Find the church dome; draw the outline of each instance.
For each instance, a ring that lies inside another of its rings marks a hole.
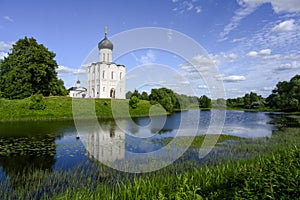
[[[101,40],[98,44],[99,51],[101,49],[108,49],[113,50],[113,45],[111,41],[105,36],[105,37],[102,41]]]

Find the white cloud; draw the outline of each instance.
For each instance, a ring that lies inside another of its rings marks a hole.
[[[231,62],[235,61],[239,56],[237,54],[233,53],[225,54],[227,53],[221,53],[221,56],[227,60],[225,61]]]
[[[152,64],[156,61],[156,57],[153,51],[152,50],[148,50],[145,55],[140,56],[139,58],[133,53],[130,54],[133,56],[139,66],[140,65]]]
[[[271,49],[263,49],[261,50],[260,50],[258,54],[261,55],[270,55],[271,53]]]
[[[201,13],[202,9],[198,2],[195,0],[188,0],[182,1],[176,0],[172,0],[172,2],[177,6],[173,8],[173,11],[178,12],[180,14],[182,14],[188,12],[193,11],[197,13]]]
[[[8,51],[9,53],[10,49],[12,49],[12,46],[14,42],[8,42],[0,41],[0,60],[2,60],[6,57],[8,56]]]
[[[0,60],[2,60],[9,55],[7,54],[9,53],[4,52],[0,52]]]
[[[285,12],[299,12],[300,10],[300,5],[299,0],[237,0],[238,3],[243,6],[258,6],[265,3],[269,3],[271,4],[273,9],[276,13]]]
[[[208,89],[208,86],[206,85],[199,85],[198,88],[203,89]]]
[[[8,42],[0,41],[0,51],[7,51],[11,49],[13,44],[13,42]]]
[[[11,17],[7,16],[3,16],[3,20],[4,19],[10,22],[14,22],[14,21]]]
[[[273,70],[278,71],[283,71],[295,69],[299,69],[300,67],[299,63],[296,61],[294,61],[290,63],[282,64],[278,67],[277,67]]]
[[[290,19],[292,20],[287,20],[282,22],[274,27],[271,31],[274,32],[285,32],[294,30],[296,28],[295,21],[294,19]]]
[[[218,65],[219,61],[216,58],[216,57],[210,54],[208,55],[198,55],[194,57],[191,61],[192,64],[200,68],[210,68],[216,66],[214,65]]]
[[[202,10],[203,9],[199,6],[196,6],[195,9],[196,13],[200,13]]]
[[[250,51],[249,54],[248,52],[246,56],[251,57],[257,57],[258,56],[258,52],[254,51]]]
[[[236,11],[234,16],[232,17],[230,23],[225,26],[224,30],[220,34],[220,40],[218,41],[223,41],[227,39],[227,37],[226,37],[230,32],[238,27],[242,19],[244,18],[256,10],[257,7],[261,5],[266,3],[270,3],[271,4],[273,9],[276,13],[285,12],[293,13],[294,12],[300,12],[300,5],[299,0],[235,0],[237,1],[237,3],[242,7],[237,10]]]
[[[265,60],[280,60],[282,56],[280,54],[276,54],[274,55],[269,55],[264,57]]]
[[[221,75],[217,77],[216,76],[217,80],[218,80],[226,82],[235,82],[244,81],[247,79],[243,76],[234,75],[228,76]]]
[[[152,50],[148,50],[146,54],[146,55],[141,56],[141,58],[139,60],[140,63],[145,64],[150,64],[155,62],[156,61],[156,57]]]
[[[256,51],[251,51],[246,54],[247,57],[253,57],[262,56],[266,56],[271,54],[271,49],[263,49],[258,52]]]
[[[64,66],[58,66],[58,69],[55,70],[61,75],[64,74],[71,74],[75,75],[84,74],[86,73],[86,71],[82,69],[75,69]]]
[[[273,87],[262,87],[264,88],[260,90],[262,91],[271,91],[275,88]]]
[[[241,8],[236,11],[234,16],[232,17],[230,22],[225,27],[223,31],[223,32],[220,33],[220,41],[226,40],[227,39],[226,37],[230,32],[238,27],[242,19],[244,18],[253,12],[256,8],[257,7],[251,6],[246,6],[242,8]]]
[[[234,43],[240,42],[245,40],[247,38],[245,37],[241,38],[237,38],[232,40],[231,42]]]
[[[211,55],[197,55],[190,60],[189,63],[181,64],[179,65],[180,69],[181,69],[189,73],[200,72],[208,71],[209,70],[213,67],[219,63],[215,56]]]
[[[191,83],[188,81],[182,81],[181,84],[185,85],[189,85]]]

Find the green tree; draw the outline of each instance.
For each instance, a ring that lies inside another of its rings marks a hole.
[[[199,108],[211,108],[211,99],[210,99],[205,95],[204,95],[200,97],[199,100]]]
[[[149,97],[147,92],[143,91],[141,95],[140,96],[142,100],[149,100]]]
[[[161,104],[168,112],[173,112],[174,108],[177,108],[176,105],[181,105],[179,104],[174,92],[170,89],[164,88],[160,88],[158,89],[153,89],[151,90],[151,94],[149,95],[149,99],[152,104],[157,103]]]
[[[141,94],[137,91],[139,90],[135,89],[131,96],[135,96],[139,99],[141,99]]]
[[[268,106],[272,108],[276,108],[285,111],[299,111],[300,109],[300,75],[295,75],[289,82],[285,81],[281,82],[278,82],[275,89],[273,90],[271,96],[270,94],[266,100],[268,105]]]
[[[129,106],[134,109],[136,108],[139,102],[139,101],[138,97],[134,96],[131,96],[131,97],[129,101]]]
[[[133,93],[130,91],[129,90],[126,94],[126,99],[130,99]]]
[[[66,95],[67,91],[64,86],[62,80],[58,80],[57,76],[57,72],[55,70],[58,66],[57,62],[54,60],[55,54],[47,49],[44,45],[40,44],[33,38],[26,38],[19,40],[14,44],[12,50],[5,59],[1,62],[0,67],[0,93],[2,97],[12,99],[20,99],[28,97],[34,94],[42,94],[43,96],[56,95]]]

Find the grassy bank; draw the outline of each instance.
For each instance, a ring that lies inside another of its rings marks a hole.
[[[71,97],[49,97],[44,99],[45,103],[45,109],[39,110],[30,109],[30,99],[28,98],[20,100],[12,100],[0,99],[0,121],[15,121],[38,120],[59,120],[72,119],[73,117],[72,103],[76,105],[81,105],[81,110],[82,114],[81,117],[90,117],[91,111],[91,106],[93,106],[92,109],[98,118],[109,118],[113,117],[111,109],[111,105],[112,103],[110,99],[77,99],[73,103]],[[143,116],[149,116],[149,110],[151,107],[151,115],[158,115],[165,113],[159,105],[152,106],[148,101],[141,100],[138,104],[137,108],[133,109],[129,108],[129,111],[132,117]],[[124,110],[128,110],[128,100],[114,100],[113,104],[116,108],[116,117],[128,117],[124,111]]]
[[[203,167],[179,174],[165,173],[161,172],[140,177],[137,176],[130,180],[119,182],[113,187],[101,184],[95,189],[86,187],[76,191],[69,191],[64,194],[57,197],[54,199],[207,199],[292,199],[299,198],[300,190],[300,181],[299,176],[300,164],[299,160],[300,156],[300,151],[299,147],[293,146],[288,146],[275,154],[260,156],[254,159],[246,161],[239,161],[232,163],[223,163],[213,167]]]

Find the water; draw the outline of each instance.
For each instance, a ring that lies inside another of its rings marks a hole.
[[[20,172],[25,169],[39,169],[52,171],[59,170],[69,170],[83,163],[89,163],[93,166],[95,159],[100,160],[104,163],[109,162],[119,163],[126,158],[134,157],[136,154],[156,152],[162,148],[164,144],[160,140],[167,138],[178,136],[181,132],[185,135],[191,135],[195,134],[199,135],[207,133],[211,116],[211,111],[200,111],[200,122],[195,124],[196,119],[199,114],[198,111],[189,111],[174,113],[166,118],[162,117],[155,117],[151,119],[148,117],[133,118],[134,125],[131,120],[121,119],[117,121],[109,120],[102,120],[97,124],[87,121],[83,122],[84,125],[78,129],[79,130],[81,139],[76,139],[77,130],[75,126],[73,121],[45,122],[22,122],[0,123],[0,181],[3,181],[8,175]],[[227,111],[222,133],[246,138],[267,137],[271,137],[273,131],[277,127],[269,123],[275,118],[263,112],[255,112]],[[169,151],[173,154],[184,148],[172,145]],[[187,158],[195,160],[197,156],[192,154]],[[192,128],[196,125],[199,129]],[[161,160],[165,159],[161,154]]]

